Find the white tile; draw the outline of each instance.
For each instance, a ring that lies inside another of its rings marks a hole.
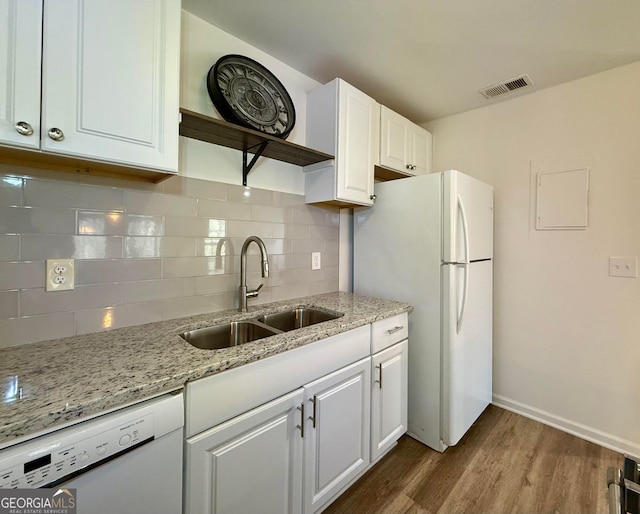
[[[239,255],[243,242],[242,240],[229,238],[204,238],[197,240],[197,255],[200,256],[217,257],[226,256]]]
[[[115,259],[113,260],[80,260],[76,262],[76,284],[79,285],[103,283],[111,283],[135,281],[153,279],[160,279],[162,274],[162,263],[160,259]]]
[[[48,292],[43,288],[31,289],[23,289],[20,293],[21,316],[30,315],[45,314],[57,312],[74,311],[88,308],[114,306],[122,303],[122,292],[119,284],[99,284],[101,285],[78,286],[72,291]]]
[[[289,239],[309,239],[310,235],[310,226],[305,224],[294,224],[290,223],[285,225],[285,237]]]
[[[75,335],[75,313],[71,313],[40,315],[35,316],[16,318],[5,320],[0,320],[0,347],[6,347],[19,345],[28,343],[67,337]]]
[[[208,199],[227,200],[227,188],[226,184],[205,180],[177,176],[173,176],[162,182],[161,184],[164,193],[189,197]]]
[[[226,274],[224,275],[201,276],[195,277],[196,290],[196,294],[200,295],[211,294],[218,294],[237,290],[239,287],[239,274]]]
[[[214,257],[194,257],[190,258],[167,258],[163,259],[163,278],[170,278],[200,276],[222,274],[233,272],[233,264],[225,257],[218,258]]]
[[[128,214],[134,213],[139,214],[158,215],[195,217],[197,213],[197,200],[194,198],[190,198],[173,195],[169,195],[128,190],[125,190],[124,195],[125,207]]]
[[[168,279],[131,282],[121,284],[123,299],[123,303],[134,303],[168,299],[172,298],[193,296],[196,295],[196,279],[193,277]]]
[[[245,238],[251,235],[255,235],[262,238],[282,238],[286,237],[285,223],[274,223],[254,221],[244,221],[230,220],[227,224],[227,237],[240,237]]]
[[[125,258],[175,257],[192,257],[197,255],[196,238],[164,236],[166,237],[125,237],[124,252]]]
[[[17,234],[26,233],[75,234],[76,212],[70,209],[46,208],[11,207],[0,207],[0,232]]]
[[[309,295],[309,288],[307,284],[301,283],[294,284],[289,284],[280,286],[276,286],[271,288],[271,292],[273,301],[278,301],[290,299],[297,298]]]
[[[7,175],[0,175],[0,205],[5,206],[19,206],[23,204],[22,194],[23,188],[23,179],[15,176]]]
[[[203,199],[198,199],[198,215],[199,217],[224,219],[247,220],[251,219],[252,206],[247,204],[235,202]]]
[[[165,235],[170,236],[195,237],[223,237],[227,236],[227,221],[222,219],[200,218],[189,218],[183,217],[169,216],[165,218]]]
[[[0,262],[0,290],[10,290],[24,288],[44,287],[45,281],[45,265],[44,261],[37,261],[35,262]]]
[[[149,258],[160,257],[161,252],[160,249],[162,239],[158,237],[126,237],[124,243],[124,258]]]
[[[305,203],[305,199],[304,195],[300,195],[289,193],[279,192],[275,191],[272,193],[273,199],[273,205],[277,207],[303,206]]]
[[[309,227],[310,235],[311,239],[317,238],[325,240],[339,240],[339,227],[330,226],[324,225],[312,225]]]
[[[20,249],[20,235],[14,234],[16,235],[0,235],[0,261],[15,261],[19,260],[20,256],[19,247]]]
[[[98,259],[123,258],[123,238],[118,236],[82,236],[60,235],[43,235],[23,234],[21,242],[21,258],[25,260],[43,260],[53,258]]]
[[[157,302],[146,302],[148,303],[128,304],[111,308],[82,310],[76,312],[77,326],[76,330],[78,335],[143,324],[160,321],[162,317],[161,303]]]
[[[70,208],[109,210],[121,211],[124,207],[124,193],[122,189],[110,187],[82,185],[67,182],[32,179],[26,179],[24,187],[24,205],[31,206],[63,207]]]
[[[286,209],[281,207],[266,206],[260,205],[251,205],[251,219],[255,221],[260,221],[282,223],[287,222]]]
[[[77,233],[84,235],[119,235],[142,236],[160,236],[164,234],[164,219],[162,216],[140,215],[129,215],[118,212],[79,211],[77,217]]]
[[[272,256],[269,260],[270,265],[270,269],[277,270],[304,268],[311,268],[311,255],[309,251],[308,253],[297,254],[277,255]]]
[[[292,242],[292,251],[294,254],[298,254],[316,252],[322,252],[322,247],[323,241],[320,239],[294,239]]]
[[[219,295],[215,294],[211,295],[195,296],[187,298],[182,298],[166,300],[162,301],[162,315],[163,319],[171,319],[208,313],[223,310],[224,308],[225,295],[221,294]]]
[[[16,291],[4,291],[0,292],[0,319],[14,318],[19,316],[19,291],[15,290]]]

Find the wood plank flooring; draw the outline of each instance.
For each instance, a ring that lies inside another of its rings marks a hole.
[[[330,514],[404,513],[408,514],[445,513],[511,513],[608,514],[606,472],[609,466],[622,467],[622,455],[537,422],[494,406],[489,406],[459,443],[441,454],[404,435],[396,447],[324,512]]]

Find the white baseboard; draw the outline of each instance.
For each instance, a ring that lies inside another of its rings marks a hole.
[[[494,394],[492,404],[555,428],[623,454],[640,455],[640,444],[620,438],[616,436],[576,422],[528,405],[505,397],[501,395]]]

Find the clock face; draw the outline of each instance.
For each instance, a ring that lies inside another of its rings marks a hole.
[[[254,60],[238,55],[225,55],[209,71],[207,82],[209,94],[216,108],[225,120],[278,137],[285,138],[295,125],[295,108],[285,88],[272,73]]]

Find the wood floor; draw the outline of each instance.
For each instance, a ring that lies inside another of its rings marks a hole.
[[[324,512],[329,514],[402,513],[488,513],[492,514],[511,513],[608,514],[606,471],[609,466],[622,467],[623,456],[612,451],[497,407],[490,405],[461,441],[442,455],[406,436],[402,437],[397,446]]]

